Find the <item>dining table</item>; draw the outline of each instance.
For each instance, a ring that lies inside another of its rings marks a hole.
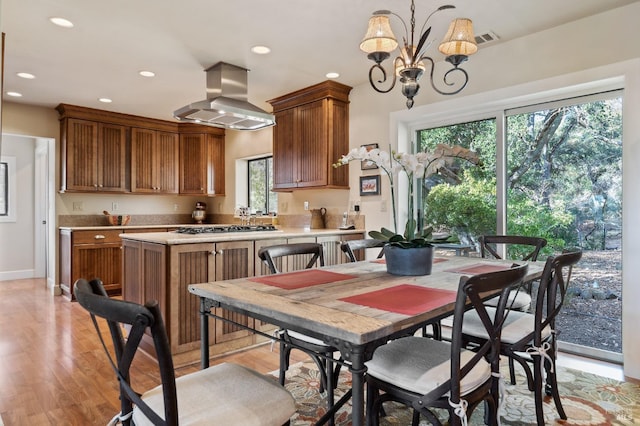
[[[353,426],[364,425],[365,409],[364,390],[366,367],[365,362],[370,359],[375,349],[391,339],[415,333],[424,327],[452,314],[461,277],[503,270],[512,266],[514,262],[509,260],[494,260],[460,256],[436,257],[434,257],[431,275],[413,276],[390,275],[386,270],[384,259],[368,260],[285,273],[194,284],[189,285],[188,291],[200,298],[201,332],[201,366],[206,369],[209,364],[209,317],[217,317],[215,308],[221,308],[240,313],[284,329],[296,331],[321,340],[339,350],[342,362],[352,375],[352,387],[334,406],[335,411],[351,397]],[[539,279],[545,262],[517,262],[530,264],[525,281]],[[327,413],[317,424],[325,422],[334,413]],[[486,298],[495,296],[487,293]]]

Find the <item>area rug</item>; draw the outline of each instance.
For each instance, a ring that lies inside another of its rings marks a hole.
[[[626,382],[622,382],[576,370],[558,367],[558,378],[563,405],[568,416],[568,421],[559,420],[552,398],[546,398],[544,408],[546,425],[579,426],[634,425],[640,424],[640,386]],[[297,412],[291,422],[291,426],[304,426],[311,425],[324,414],[326,405],[325,396],[318,393],[319,375],[314,363],[310,361],[291,365],[287,373],[286,387],[296,399]],[[517,375],[517,385],[505,384],[506,398],[503,403],[501,421],[502,425],[524,426],[536,424],[534,399],[532,393],[527,390],[523,373],[519,371]],[[381,419],[381,425],[411,425],[411,411],[400,404],[385,405],[386,417]],[[352,407],[348,404],[337,413],[335,425],[346,426],[351,425],[350,412]],[[341,372],[335,400],[339,399],[351,385],[349,372]],[[484,425],[482,408],[478,408],[469,420],[469,425]],[[443,410],[438,416],[445,422],[447,415]],[[420,425],[425,426],[431,424],[422,418]]]

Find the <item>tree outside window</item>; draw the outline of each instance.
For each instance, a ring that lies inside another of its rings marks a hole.
[[[265,157],[248,161],[248,198],[249,206],[252,212],[260,212],[264,214],[271,213],[277,213],[277,193],[271,191],[273,184],[273,172],[272,174],[273,164],[272,157]]]

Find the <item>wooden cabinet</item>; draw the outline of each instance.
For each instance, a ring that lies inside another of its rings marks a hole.
[[[190,123],[172,122],[64,104],[60,104],[56,108],[60,115],[61,129],[61,192],[105,192],[203,195],[224,195],[225,189],[224,129]]]
[[[60,286],[64,295],[72,300],[76,300],[73,294],[73,283],[80,278],[92,279],[99,278],[103,281],[105,288],[110,295],[118,295],[121,291],[121,241],[119,237],[121,230],[78,231],[60,230]]]
[[[177,133],[166,132],[140,128],[131,128],[131,191],[137,193],[153,193],[174,194],[178,193],[179,137]]]
[[[273,107],[277,123],[273,131],[274,190],[288,191],[307,188],[335,188],[348,189],[348,167],[335,168],[331,166],[349,150],[349,123],[348,96],[351,88],[333,81],[326,82],[268,101]]]
[[[198,195],[224,195],[224,137],[207,133],[188,133],[180,135],[180,193]]]
[[[65,166],[62,172],[61,182],[63,191],[102,192],[128,192],[127,128],[119,125],[70,118],[62,121],[63,147],[62,153]]]

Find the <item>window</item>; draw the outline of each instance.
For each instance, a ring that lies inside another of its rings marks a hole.
[[[16,203],[15,199],[16,193],[15,187],[16,183],[15,172],[15,157],[5,157],[3,156],[0,161],[0,222],[15,222],[16,220],[15,212],[16,208]]]
[[[253,159],[248,161],[248,203],[251,211],[260,214],[277,213],[277,194],[271,191],[273,184],[273,175],[272,171],[273,165],[272,156],[263,158]]]

